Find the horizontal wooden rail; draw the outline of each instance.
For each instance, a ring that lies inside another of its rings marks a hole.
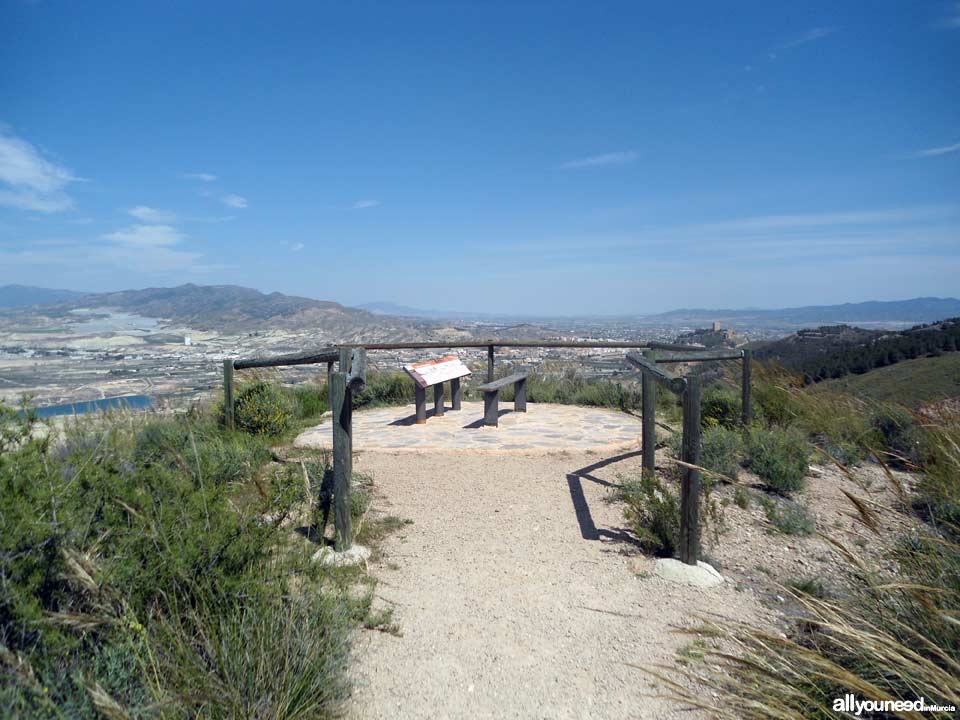
[[[339,357],[339,350],[336,346],[298,353],[264,358],[239,359],[233,362],[233,367],[238,370],[243,369],[311,364],[337,361]]]
[[[656,359],[657,363],[699,362],[727,360],[739,360],[743,358],[743,351],[727,352],[723,353],[706,351],[697,355],[681,356],[666,356],[658,355]]]
[[[686,387],[686,379],[672,374],[660,367],[653,361],[636,353],[629,353],[625,356],[628,362],[643,371],[658,382],[666,386],[675,393],[682,393]]]
[[[511,340],[489,339],[490,340],[449,342],[437,341],[382,343],[358,343],[354,344],[369,350],[421,349],[440,348],[487,348],[491,346],[495,347],[560,348],[606,348],[629,349],[642,349],[651,347],[650,343],[606,341],[564,341],[542,340]],[[695,350],[696,348],[687,347],[683,349]]]
[[[721,353],[694,346],[653,342],[586,341],[518,340],[489,339],[480,341],[456,342],[433,341],[380,343],[349,343],[298,353],[270,357],[238,359],[233,361],[233,368],[239,370],[246,369],[337,362],[340,348],[363,348],[368,351],[413,349],[492,348],[498,347],[531,348],[631,349],[646,350],[669,350],[692,353],[688,356],[660,358],[659,362],[693,362],[715,360],[738,359],[743,355],[741,351]]]

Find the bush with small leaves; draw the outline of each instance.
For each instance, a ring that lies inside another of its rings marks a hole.
[[[921,434],[913,417],[907,409],[887,404],[876,409],[870,415],[869,422],[875,436],[875,442],[886,453],[885,460],[897,467],[906,468],[914,468],[920,465],[923,459],[922,455]]]
[[[700,465],[706,469],[720,474],[732,480],[736,480],[739,472],[739,456],[742,450],[743,444],[742,438],[740,433],[722,426],[708,427],[701,435]],[[717,481],[704,473],[704,481]]]
[[[787,430],[751,428],[747,435],[747,461],[750,467],[770,489],[782,494],[788,494],[803,488],[810,458],[811,448],[802,432],[792,428]]]
[[[235,402],[235,420],[238,429],[256,435],[275,437],[281,435],[290,428],[293,417],[293,407],[288,397],[273,384],[263,381],[257,381],[243,387],[237,394]]]
[[[742,405],[742,400],[739,393],[731,387],[718,382],[710,385],[704,390],[701,401],[701,424],[705,429],[719,426],[730,429],[736,428],[741,423]]]
[[[795,502],[783,499],[776,499],[764,496],[760,499],[760,503],[765,513],[767,519],[773,529],[783,534],[804,536],[812,534],[815,528],[815,520],[806,507]]]
[[[658,479],[653,473],[644,473],[639,480],[627,480],[622,483],[619,490],[620,497],[626,503],[625,518],[638,538],[642,547],[648,552],[669,557],[674,554],[679,543],[680,515],[680,506],[678,496]]]

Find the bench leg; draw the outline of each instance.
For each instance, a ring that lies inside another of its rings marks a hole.
[[[527,381],[526,378],[520,380],[515,383],[515,412],[526,412],[527,407],[526,398],[526,385]]]
[[[442,382],[434,385],[434,397],[435,417],[444,416],[444,386]]]
[[[484,424],[488,426],[498,427],[498,416],[499,390],[484,391]]]
[[[461,390],[461,383],[460,378],[455,378],[450,381],[451,387],[451,392],[452,410],[457,411],[461,410],[462,395]]]
[[[416,421],[416,424],[426,424],[426,390],[418,385],[415,388]]]

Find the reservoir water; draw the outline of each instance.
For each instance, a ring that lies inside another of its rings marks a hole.
[[[63,404],[37,408],[37,413],[40,418],[45,418],[57,416],[87,414],[105,410],[121,409],[136,410],[146,410],[153,406],[153,399],[144,395],[130,395],[105,398],[96,400]]]

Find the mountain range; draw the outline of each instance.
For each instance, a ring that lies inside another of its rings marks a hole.
[[[186,284],[171,288],[153,288],[104,293],[88,293],[14,285],[0,286],[0,308],[14,309],[37,308],[49,316],[81,308],[108,308],[150,317],[158,317],[200,329],[264,325],[291,327],[332,323],[342,330],[353,325],[421,326],[429,321],[454,320],[526,320],[531,321],[552,319],[428,310],[385,302],[366,303],[358,307],[348,307],[336,302],[288,295],[277,292],[268,293],[233,285],[206,285]],[[818,325],[845,324],[870,326],[911,325],[960,316],[960,299],[925,297],[898,301],[879,301],[774,309],[680,309],[652,315],[616,316],[646,324],[704,325],[717,321],[731,327],[757,326],[809,327]]]

